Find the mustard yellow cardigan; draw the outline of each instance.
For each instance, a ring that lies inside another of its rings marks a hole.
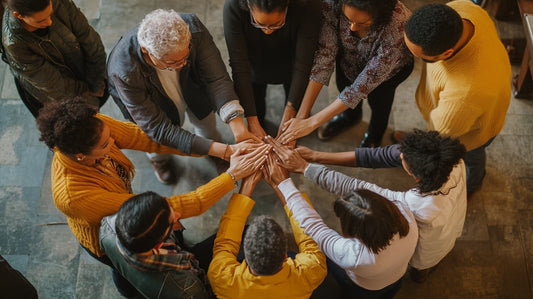
[[[82,245],[98,256],[105,255],[100,249],[98,240],[100,222],[103,217],[116,213],[121,205],[133,195],[128,192],[122,180],[99,172],[96,168],[83,165],[71,159],[56,149],[51,167],[52,179],[52,190],[55,206],[66,215],[70,229]],[[116,140],[110,151],[109,156],[133,174],[134,167],[130,160],[122,153],[120,149],[129,149],[150,152],[177,154],[185,155],[178,150],[158,144],[150,139],[139,127],[132,123],[118,121],[104,115],[99,114],[96,116],[110,127],[110,136]],[[228,192],[234,188],[234,184],[230,176],[224,173],[194,191],[181,195],[176,195],[167,199],[170,205],[185,218],[201,214]]]

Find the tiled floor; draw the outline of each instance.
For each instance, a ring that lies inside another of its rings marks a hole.
[[[533,294],[533,142],[533,100],[513,99],[508,112],[505,128],[488,149],[488,163],[487,176],[481,190],[469,199],[467,217],[464,231],[454,250],[447,256],[425,284],[415,284],[406,276],[397,298],[532,298]],[[0,81],[2,85],[0,106],[0,252],[35,285],[41,298],[115,298],[120,297],[114,288],[108,268],[95,261],[82,251],[65,222],[65,217],[54,207],[50,190],[50,171],[51,152],[41,143],[32,117],[18,98],[11,74],[4,63],[0,63]],[[227,50],[223,39],[222,16],[223,0],[125,0],[121,1],[105,0],[97,1],[79,0],[80,5],[102,37],[108,53],[120,36],[140,21],[147,12],[160,7],[196,13],[209,29],[226,62]],[[171,187],[158,183],[144,154],[130,151],[128,155],[137,167],[134,191],[152,190],[167,196],[192,190],[216,176],[215,166],[205,158],[175,157],[181,174],[179,183]],[[390,129],[426,128],[413,99],[420,68],[416,68],[410,78],[399,87],[389,125]],[[366,129],[370,110],[365,102],[363,122],[344,134],[328,142],[320,142],[314,133],[302,139],[301,143],[315,149],[326,151],[344,151],[353,149],[360,141]],[[411,187],[413,182],[401,169],[374,170],[336,167],[339,171],[397,190],[405,190]],[[220,218],[227,206],[228,195],[202,216],[186,220],[187,238],[192,241],[199,240],[215,232]],[[314,205],[330,226],[339,228],[332,211],[332,202],[336,198],[299,175],[292,175],[298,187],[309,194]],[[273,192],[261,182],[252,196],[257,202],[251,217],[262,214],[272,215],[290,232],[287,219]],[[274,123],[279,122],[282,93],[280,86],[269,89],[269,96],[273,102],[268,112],[268,118]],[[521,35],[522,25],[498,22],[498,28],[503,37]],[[330,93],[324,90],[313,111],[323,108],[336,93],[335,86],[330,86]],[[121,117],[115,104],[110,100],[101,111],[117,118]],[[406,5],[412,10],[429,1],[417,0],[405,0]],[[318,293],[316,298],[329,298],[334,290],[330,289]],[[223,136],[232,136],[226,125],[219,123]],[[383,142],[391,143],[387,136]]]

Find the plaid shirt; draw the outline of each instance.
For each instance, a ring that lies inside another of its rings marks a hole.
[[[178,270],[187,270],[192,271],[195,275],[201,279],[204,284],[207,284],[207,278],[204,270],[199,267],[199,262],[195,259],[193,254],[181,249],[181,248],[176,241],[173,234],[168,238],[159,249],[152,249],[152,255],[142,255],[130,253],[127,249],[125,249],[117,238],[116,239],[117,248],[126,261],[135,268],[141,271],[152,272],[156,272]]]

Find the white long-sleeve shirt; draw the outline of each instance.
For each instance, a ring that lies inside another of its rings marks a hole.
[[[325,255],[342,268],[346,270],[347,275],[358,285],[369,290],[379,290],[399,280],[405,273],[410,259],[415,249],[418,238],[418,231],[415,218],[404,203],[397,201],[392,201],[400,210],[409,223],[409,234],[401,239],[398,234],[394,236],[389,246],[382,250],[377,255],[355,238],[345,238],[325,224],[320,216],[305,200],[290,178],[280,183],[278,187],[286,199],[287,205],[306,234],[313,238]]]
[[[419,230],[419,242],[409,264],[418,269],[425,269],[435,266],[453,249],[456,239],[462,234],[466,213],[467,205],[466,182],[466,172],[464,162],[461,160],[450,173],[448,181],[438,190],[432,194],[421,194],[416,188],[403,192],[393,191],[359,179],[350,177],[322,166],[310,163],[305,172],[305,176],[325,189],[340,196],[352,190],[359,189],[365,189],[375,192],[392,201],[399,201],[405,204],[415,216]]]

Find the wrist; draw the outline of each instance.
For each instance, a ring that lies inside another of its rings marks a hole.
[[[231,178],[233,181],[236,188],[237,186],[237,180],[235,176],[230,170],[229,168],[226,172]]]

